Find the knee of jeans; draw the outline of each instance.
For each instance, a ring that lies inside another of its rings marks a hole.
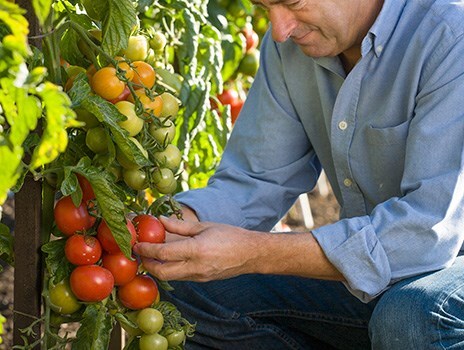
[[[456,344],[464,347],[464,286],[449,290],[429,289],[422,286],[412,284],[388,291],[381,297],[375,308],[369,323],[369,335],[374,349],[406,349],[433,348],[442,349],[455,348]]]

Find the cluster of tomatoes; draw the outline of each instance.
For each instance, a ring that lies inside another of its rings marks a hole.
[[[157,84],[157,73],[151,64],[147,62],[149,58],[150,46],[161,47],[166,43],[159,34],[155,43],[151,44],[145,35],[134,35],[129,38],[128,47],[109,64],[97,70],[93,64],[85,70],[93,92],[115,106],[117,110],[126,119],[119,122],[119,126],[127,132],[127,137],[155,167],[142,167],[130,159],[127,154],[113,143],[110,130],[86,109],[76,108],[77,119],[83,122],[86,133],[85,142],[89,150],[95,154],[94,161],[104,164],[109,156],[109,151],[115,148],[116,158],[109,168],[118,181],[122,181],[132,189],[138,191],[154,187],[160,194],[171,194],[177,189],[176,173],[179,168],[182,157],[180,150],[172,143],[176,132],[175,120],[179,110],[179,100],[168,91],[159,91]],[[67,69],[69,78],[64,89],[70,89],[75,78],[83,68],[72,66]]]
[[[77,173],[78,180],[83,193],[81,205],[75,206],[70,195],[62,197],[56,202],[54,210],[55,223],[60,232],[65,236],[64,255],[73,267],[70,277],[63,280],[49,288],[49,296],[51,309],[61,314],[72,314],[78,311],[84,303],[92,303],[105,301],[115,289],[116,301],[126,310],[136,310],[127,312],[127,316],[137,327],[122,325],[129,335],[139,337],[139,349],[153,349],[146,344],[158,344],[163,348],[180,345],[185,340],[185,333],[181,330],[177,331],[172,329],[164,336],[157,333],[163,328],[164,318],[161,312],[152,307],[159,302],[159,293],[157,284],[153,278],[141,271],[140,263],[134,256],[129,258],[124,255],[113,236],[104,219],[95,217],[94,209],[95,197],[91,186],[87,179]],[[148,214],[138,214],[127,220],[126,224],[131,236],[131,247],[137,242],[162,243],[165,241],[165,228],[156,217]]]

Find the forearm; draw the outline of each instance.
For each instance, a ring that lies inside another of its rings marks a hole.
[[[257,244],[253,245],[256,249],[254,262],[255,273],[272,274],[295,275],[303,277],[343,281],[344,277],[329,261],[318,243],[311,233],[258,233],[256,237]]]

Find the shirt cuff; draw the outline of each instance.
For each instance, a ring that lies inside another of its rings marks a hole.
[[[329,260],[344,276],[346,280],[345,285],[352,294],[362,301],[367,303],[383,292],[388,288],[391,281],[391,271],[389,262],[386,254],[376,235],[372,225],[367,217],[356,217],[358,218],[345,219],[333,224],[325,226],[312,230],[314,236],[320,245]]]

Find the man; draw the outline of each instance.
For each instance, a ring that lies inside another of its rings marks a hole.
[[[462,101],[464,94],[464,0],[254,0],[268,11],[271,27],[261,46],[261,66],[218,169],[206,188],[180,194],[177,199],[185,205],[185,221],[162,219],[168,231],[179,236],[191,237],[160,245],[140,244],[134,249],[142,256],[145,267],[159,279],[196,281],[173,283],[176,291],[162,297],[174,302],[186,317],[197,322],[197,331],[187,348],[242,349],[443,349],[464,349],[464,259],[459,255],[464,239],[464,178],[463,174],[464,112]],[[325,170],[341,207],[341,220],[308,233],[267,233],[301,194],[315,187],[322,166]]]

